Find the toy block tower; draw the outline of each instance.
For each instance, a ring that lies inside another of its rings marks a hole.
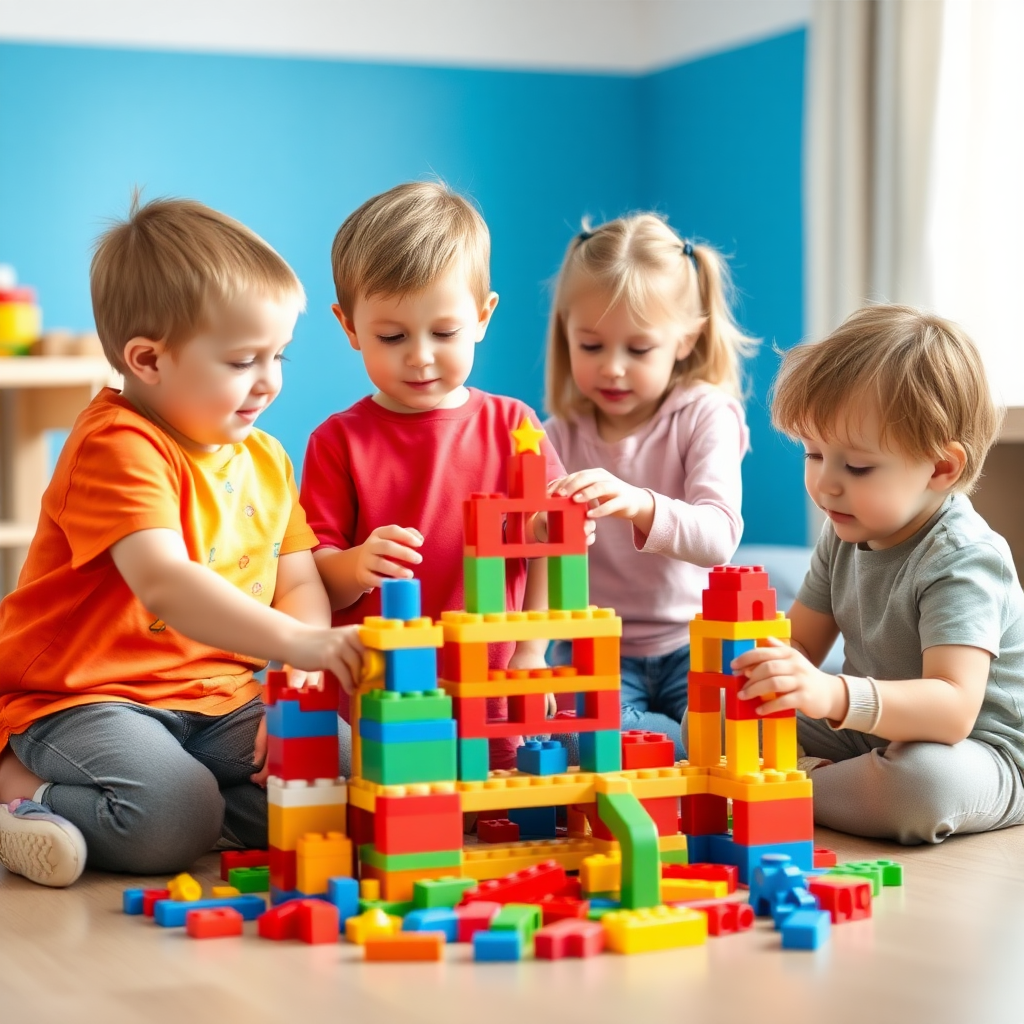
[[[338,778],[338,736],[337,731],[338,681],[325,681],[322,689],[289,687],[286,673],[270,671],[265,686],[269,778],[267,782],[271,902],[327,893],[327,878],[352,874],[352,845],[345,835],[347,794],[344,780]]]
[[[575,693],[577,718],[565,724],[580,735],[581,767],[586,771],[608,771],[620,768],[619,655],[620,621],[610,611],[589,608],[585,507],[572,499],[547,495],[546,462],[539,445],[544,433],[525,419],[512,433],[516,449],[508,465],[508,495],[477,493],[464,502],[464,572],[467,602],[466,613],[444,613],[444,689],[454,697],[454,711],[459,731],[459,781],[485,781],[488,773],[488,739],[503,736],[531,735],[551,731],[545,715],[545,693]],[[487,643],[536,639],[572,639],[573,665],[533,671],[488,671]],[[505,569],[506,558],[547,558],[549,612],[506,612]],[[566,770],[565,753],[559,744],[528,744],[519,750],[517,769],[532,775],[553,775]],[[508,720],[493,722],[486,718],[487,697],[508,698]],[[546,515],[548,538],[544,542],[528,537],[530,520],[540,512]]]
[[[813,826],[810,783],[801,776],[788,783],[785,775],[797,769],[796,711],[788,710],[761,717],[757,712],[758,702],[740,700],[737,695],[746,678],[729,673],[731,660],[772,638],[788,641],[791,623],[776,608],[776,597],[762,566],[719,566],[710,572],[708,589],[703,592],[702,612],[691,623],[691,671],[689,677],[689,765],[707,770],[711,777],[708,793],[683,796],[681,822],[692,849],[706,846],[699,837],[712,837],[710,859],[738,864],[742,881],[764,852],[790,853],[801,867],[812,868]],[[733,835],[726,836],[728,796],[733,799]],[[764,779],[780,782],[768,793],[750,780]],[[725,695],[725,754],[722,759],[722,691]]]

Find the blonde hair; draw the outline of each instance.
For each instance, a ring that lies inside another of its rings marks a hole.
[[[688,332],[700,332],[688,358],[676,363],[665,393],[680,385],[703,380],[741,398],[741,360],[752,353],[758,342],[741,331],[731,315],[728,299],[731,289],[728,269],[722,257],[710,246],[685,242],[660,217],[647,213],[615,219],[590,230],[584,222],[584,231],[570,243],[558,275],[548,336],[546,407],[550,413],[566,418],[592,409],[592,403],[583,397],[572,377],[566,322],[571,302],[582,292],[598,289],[608,293],[608,309],[624,300],[634,318],[650,323],[652,311],[680,322]]]
[[[127,219],[115,222],[97,241],[89,271],[95,324],[107,359],[114,368],[124,374],[123,350],[133,336],[164,341],[169,348],[176,348],[202,330],[211,303],[229,300],[248,289],[276,299],[294,299],[302,309],[306,299],[300,282],[287,263],[261,238],[239,222],[194,200],[160,198],[142,205],[137,189],[133,194]]]
[[[490,291],[490,235],[479,211],[464,197],[438,182],[413,182],[399,185],[366,201],[343,222],[333,241],[331,259],[338,303],[344,313],[351,318],[357,297],[405,295],[420,291],[461,261],[474,298],[482,308]]]
[[[966,465],[953,490],[971,493],[987,454],[999,431],[1002,415],[993,402],[980,353],[964,331],[948,320],[907,306],[875,305],[856,311],[835,331],[819,343],[804,343],[787,352],[772,389],[771,414],[774,427],[794,437],[816,435],[827,441],[835,440],[845,418],[874,403],[880,422],[882,443],[912,458],[925,460],[941,457],[943,446],[955,441],[964,446]]]

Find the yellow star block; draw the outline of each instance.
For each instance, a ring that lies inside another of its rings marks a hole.
[[[529,418],[524,416],[518,428],[511,432],[516,444],[516,455],[529,451],[540,454],[540,440],[545,436],[545,432],[541,429],[534,427]]]

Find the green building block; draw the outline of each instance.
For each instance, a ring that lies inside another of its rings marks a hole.
[[[548,600],[550,609],[569,610],[587,609],[589,602],[588,555],[564,555],[548,557]]]
[[[454,907],[459,903],[465,891],[479,884],[475,879],[452,877],[435,879],[422,879],[413,883],[413,904],[416,909],[449,908]]]
[[[493,613],[502,613],[506,611],[506,594],[505,559],[500,557],[479,557],[465,556],[463,560],[464,573],[465,606],[467,612],[480,614]]]
[[[260,867],[241,867],[230,869],[228,875],[228,884],[239,890],[239,894],[265,893],[270,891],[269,867],[264,866]]]
[[[359,857],[361,862],[376,869],[388,872],[397,872],[409,870],[443,868],[462,868],[462,850],[441,851],[407,854],[385,854],[378,851],[372,843],[359,846]]]
[[[542,908],[536,905],[510,903],[503,906],[496,916],[491,920],[490,931],[517,931],[521,937],[525,948],[532,947],[534,934],[542,925]]]
[[[360,713],[362,717],[385,724],[418,721],[431,721],[452,718],[452,699],[442,690],[400,692],[377,689],[362,694],[360,705]]]
[[[621,770],[621,733],[616,730],[601,730],[592,732],[580,732],[579,737],[580,764],[582,772],[608,772]]]
[[[687,850],[665,850],[660,853],[661,862],[665,864],[672,864],[685,865],[689,863]]]
[[[369,900],[359,899],[358,904],[359,914],[370,910],[381,909],[388,915],[403,917],[415,908],[412,901],[399,901]]]
[[[456,740],[442,740],[382,743],[361,737],[362,763],[362,774],[365,779],[383,785],[402,785],[422,782],[455,781],[457,777]]]
[[[489,747],[488,740],[484,738],[458,739],[458,781],[486,781],[489,773]]]
[[[871,886],[872,897],[877,897],[882,887],[883,869],[871,864],[855,863],[847,863],[838,865],[828,870],[827,874],[856,878],[860,880],[870,882]]]
[[[622,862],[621,873],[621,906],[625,909],[641,909],[660,905],[660,866],[658,834],[654,822],[635,796],[630,793],[597,793],[597,806],[600,819],[610,830],[620,846]]]

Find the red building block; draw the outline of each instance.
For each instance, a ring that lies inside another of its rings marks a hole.
[[[599,955],[605,947],[605,929],[600,921],[567,919],[543,926],[534,936],[534,949],[536,958],[553,960],[565,957],[586,957]]]
[[[543,924],[547,925],[560,920],[571,919],[587,919],[590,905],[589,901],[566,896],[553,895],[543,897],[536,901],[537,905],[541,907],[542,912]]]
[[[679,830],[686,835],[710,835],[726,833],[728,829],[728,811],[726,798],[711,794],[695,794],[684,796],[680,800],[681,813],[679,821]]]
[[[374,842],[375,829],[374,814],[349,802],[346,813],[346,830],[355,851],[361,845]]]
[[[456,793],[394,797],[378,796],[375,805],[373,842],[379,852],[385,854],[421,853],[461,849],[463,844],[463,820],[460,795]]]
[[[552,895],[556,897],[565,897],[580,900],[582,896],[582,884],[578,875],[568,875],[564,884]]]
[[[813,840],[814,828],[812,797],[795,799],[754,801],[734,800],[733,805],[733,839],[738,844],[746,846]]]
[[[310,780],[322,778],[337,778],[339,768],[338,736],[308,737],[286,739],[272,735],[267,737],[268,749],[269,774],[285,780]]]
[[[257,930],[260,937],[276,941],[297,938],[299,929],[298,912],[298,901],[290,901],[271,908],[257,918]]]
[[[329,944],[338,942],[340,928],[340,915],[338,907],[331,903],[318,899],[298,900],[298,936],[301,941],[310,944]]]
[[[813,853],[813,864],[814,868],[822,868],[833,867],[837,865],[837,855],[835,851],[827,848],[814,848]]]
[[[685,904],[689,908],[700,910],[707,916],[709,935],[716,936],[735,933],[753,928],[755,917],[753,907],[748,903],[723,900],[719,901],[694,902]]]
[[[728,892],[732,894],[736,890],[738,882],[738,869],[735,865],[704,863],[697,863],[689,864],[664,864],[662,868],[662,878],[689,879],[712,881],[726,881],[728,888]]]
[[[323,682],[322,688],[307,686],[296,688],[288,686],[287,672],[271,670],[267,674],[263,691],[264,703],[270,706],[282,699],[298,701],[301,711],[305,712],[331,710],[337,712],[339,707],[340,685],[338,681],[333,675],[326,673],[322,676]]]
[[[504,558],[547,557],[587,553],[585,529],[586,508],[568,498],[542,497],[518,498],[478,492],[463,502],[464,554],[473,557],[500,557]],[[547,512],[549,520],[549,540],[526,542],[524,524],[527,517],[538,512]]]
[[[271,846],[269,853],[269,879],[271,887],[287,892],[295,890],[297,885],[297,850],[280,850]]]
[[[144,916],[153,917],[155,903],[160,900],[169,899],[171,895],[169,889],[147,889],[143,891],[143,912]]]
[[[723,565],[713,567],[709,574],[708,589],[715,592],[749,591],[747,590],[760,591],[769,587],[768,576],[763,566],[741,566]]]
[[[733,721],[756,720],[787,719],[796,717],[795,709],[786,709],[765,715],[758,713],[758,709],[762,704],[766,703],[769,698],[753,700],[740,700],[737,694],[738,690],[726,690],[726,717]]]
[[[679,798],[675,797],[644,798],[640,802],[653,820],[659,835],[664,836],[677,835],[679,826]]]
[[[477,838],[482,843],[494,843],[515,842],[519,841],[520,830],[518,824],[506,818],[497,819],[477,820]]]
[[[870,882],[835,876],[824,876],[808,880],[808,890],[818,899],[820,908],[829,912],[833,924],[837,924],[867,918],[872,914]]]
[[[702,612],[705,620],[733,622],[770,621],[776,619],[777,607],[777,597],[774,588],[759,590],[721,591],[707,590],[703,591]]]
[[[688,708],[691,713],[721,712],[721,692],[723,676],[719,673],[690,671],[688,675]]]
[[[493,901],[477,901],[470,904],[456,907],[455,912],[457,919],[457,942],[471,942],[473,934],[479,931],[485,931],[489,929],[491,922],[501,909],[501,904]]]
[[[220,878],[227,882],[230,870],[241,867],[257,867],[268,866],[270,862],[270,853],[266,850],[248,850],[244,851],[223,851],[220,856]]]
[[[242,935],[243,931],[243,916],[236,910],[229,907],[221,907],[189,911],[186,916],[186,932],[191,938],[202,939]]]
[[[666,734],[639,730],[629,730],[622,733],[622,770],[664,767],[671,767],[675,764],[674,744]]]
[[[566,869],[554,861],[546,861],[533,867],[509,874],[501,878],[482,882],[476,887],[466,890],[461,901],[462,906],[477,901],[497,902],[501,904],[534,902],[544,896],[556,893],[566,884]]]

